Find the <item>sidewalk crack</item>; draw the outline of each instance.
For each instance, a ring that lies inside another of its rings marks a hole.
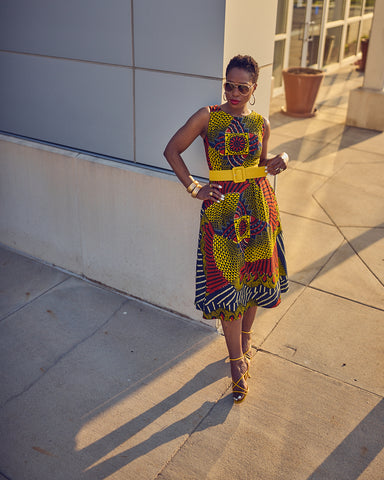
[[[38,295],[27,302],[21,305],[20,305],[13,310],[7,313],[2,317],[0,317],[0,323],[4,321],[14,314],[18,312],[24,308],[30,305],[43,296],[60,285],[67,281],[71,278],[69,275],[68,277],[51,286],[45,290],[39,293]]]
[[[0,476],[1,476],[6,480],[12,480],[11,478],[7,476],[1,471],[0,472]]]
[[[88,335],[73,345],[65,352],[60,355],[55,359],[51,365],[44,369],[44,371],[28,385],[21,391],[13,395],[7,399],[4,403],[0,405],[0,409],[4,408],[7,405],[14,400],[22,396],[26,393],[32,388],[48,373],[56,366],[67,356],[74,351],[81,345],[87,341],[91,338],[101,330],[105,328],[108,323],[125,304],[130,302],[130,300],[124,299],[120,305],[113,312],[106,320]]]
[[[193,429],[186,437],[185,439],[171,455],[168,459],[162,466],[154,478],[154,480],[162,478],[162,473],[168,466],[183,448],[189,440],[194,433],[197,432],[200,426],[206,419],[211,413],[218,403],[227,393],[230,387],[228,387],[220,396],[218,400],[212,404],[211,408],[207,412]]]
[[[302,364],[298,362],[280,355],[278,354],[262,348],[258,348],[257,353],[268,355],[278,358],[283,361],[286,361],[293,364],[298,366],[304,369],[322,376],[333,380],[342,384],[365,392],[375,396],[381,399],[384,397],[380,394],[375,392],[368,389],[355,384],[353,384],[347,381],[324,372],[317,370],[316,369]]]

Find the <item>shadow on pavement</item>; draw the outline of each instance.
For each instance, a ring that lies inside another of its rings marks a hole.
[[[155,422],[161,416],[181,403],[199,390],[206,387],[206,379],[214,377],[224,364],[224,359],[209,364],[186,383],[177,391],[160,402],[104,437],[78,452],[86,458],[102,458],[124,443],[150,424]],[[194,411],[185,417],[180,419],[161,430],[153,434],[145,440],[103,461],[92,467],[83,467],[83,479],[105,478],[137,459],[147,454],[153,450],[182,436],[189,435],[194,431],[205,430],[208,424],[202,422],[217,402],[210,402],[206,401]],[[224,423],[233,405],[233,402],[221,401],[220,413],[215,416],[215,424],[210,423],[209,427]]]
[[[342,480],[357,480],[384,447],[384,431],[383,427],[384,417],[384,400],[381,400],[377,405],[356,427],[338,446],[308,478],[307,480],[329,480],[333,479]],[[346,458],[354,460],[346,462]]]
[[[348,240],[345,236],[344,239],[348,244],[351,248],[348,252],[347,257],[343,257],[342,262],[344,263],[347,259],[356,255],[360,258],[359,253],[360,250],[356,249],[353,245],[354,242],[363,243],[364,249],[372,245],[372,241],[370,237],[370,232],[377,229],[384,228],[384,223],[382,223],[365,231],[358,236],[350,240]],[[325,266],[331,259],[337,251],[336,249],[330,256],[328,255],[316,260],[316,264],[322,265],[319,270],[310,281],[309,284],[317,277],[321,276]],[[380,283],[382,283],[380,278],[368,267],[371,272]],[[333,269],[339,266],[341,262],[335,262]],[[312,267],[306,267],[307,269]]]
[[[320,158],[325,155],[338,152],[347,148],[356,147],[361,143],[382,134],[382,132],[358,129],[353,127],[344,126],[342,133],[333,125],[311,134],[306,134],[298,138],[293,138],[287,141],[281,143],[273,147],[274,152],[283,151],[291,152],[291,159],[300,162],[309,162]],[[276,115],[282,116],[282,114],[277,113]],[[356,129],[356,135],[353,134]],[[271,117],[273,122],[273,114]]]

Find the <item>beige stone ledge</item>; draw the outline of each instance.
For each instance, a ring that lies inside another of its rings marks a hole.
[[[349,104],[347,114],[346,125],[375,130],[384,131],[384,92],[382,91],[371,90],[366,88],[359,88],[350,92]]]

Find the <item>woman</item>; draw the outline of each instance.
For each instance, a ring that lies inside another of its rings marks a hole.
[[[252,57],[239,55],[231,59],[226,70],[226,80],[224,84],[224,104],[201,108],[180,128],[167,145],[164,155],[179,179],[193,197],[202,201],[200,231],[197,257],[196,294],[195,304],[206,319],[217,318],[221,320],[231,364],[233,398],[236,403],[243,401],[248,392],[247,381],[251,356],[251,331],[258,305],[268,308],[277,306],[280,302],[280,293],[287,291],[288,287],[283,240],[278,209],[274,193],[265,174],[277,175],[287,168],[288,156],[285,152],[267,160],[267,144],[270,133],[270,126],[268,120],[249,110],[248,103],[254,96],[259,72],[258,65]],[[203,138],[209,170],[210,183],[203,186],[194,180],[182,159],[181,155],[199,135]]]

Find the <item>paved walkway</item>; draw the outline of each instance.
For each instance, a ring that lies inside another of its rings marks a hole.
[[[23,480],[131,479],[194,480],[384,480],[384,314],[383,282],[384,278],[384,178],[384,134],[344,126],[349,89],[362,84],[362,77],[349,66],[326,78],[319,103],[319,114],[313,119],[296,120],[279,113],[283,98],[273,99],[271,149],[276,152],[286,150],[291,154],[291,168],[279,178],[277,191],[285,229],[291,287],[279,309],[260,312],[255,323],[254,346],[258,348],[252,366],[249,395],[243,404],[234,406],[231,400],[229,370],[223,337],[201,324],[188,321],[68,275],[5,249],[0,249],[0,363],[0,479]]]

